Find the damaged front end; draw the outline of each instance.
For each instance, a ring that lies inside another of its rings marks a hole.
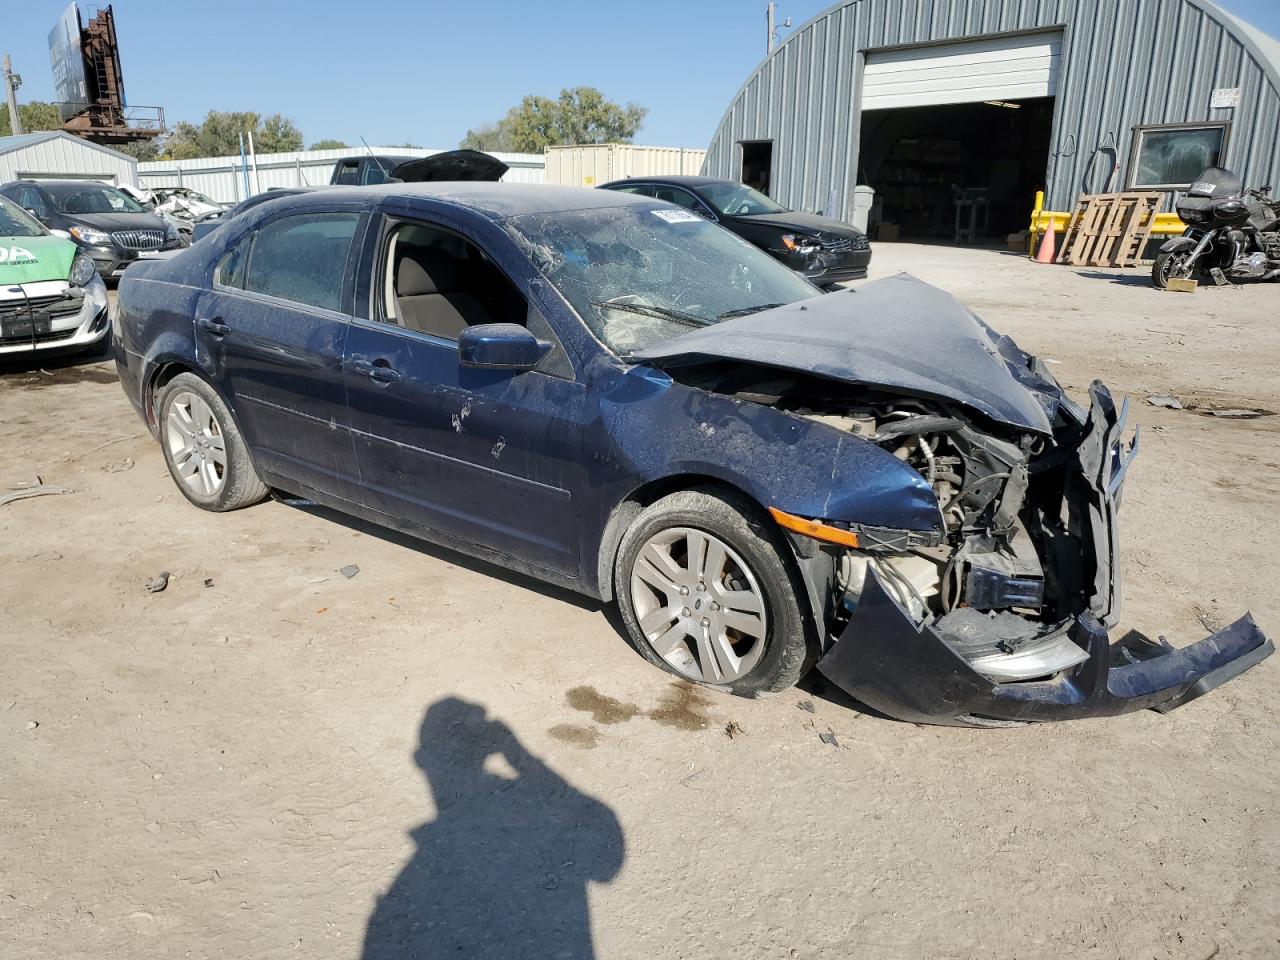
[[[1168,711],[1198,697],[1271,655],[1274,647],[1250,617],[1180,651],[1139,637],[1112,645],[1106,630],[1117,623],[1119,608],[1117,516],[1126,473],[1137,452],[1138,438],[1125,442],[1127,405],[1118,408],[1105,386],[1094,383],[1088,412],[1059,397],[1052,441],[1026,434],[1017,443],[983,434],[959,419],[905,411],[875,430],[872,440],[897,442],[895,453],[917,466],[935,488],[947,530],[944,544],[903,553],[861,537],[860,548],[835,556],[837,608],[832,619],[834,641],[817,668],[841,689],[882,713],[907,721],[981,726],[1111,715],[1147,708]]]
[[[944,293],[903,275],[825,298],[693,332],[644,354],[689,385],[803,418],[880,448],[914,470],[930,488],[939,513],[903,530],[872,525],[883,512],[857,503],[858,476],[831,477],[840,497],[824,517],[769,511],[791,538],[825,645],[818,669],[841,689],[884,714],[908,721],[977,726],[1110,715],[1148,708],[1172,710],[1240,674],[1273,653],[1272,645],[1250,617],[1178,651],[1131,632],[1112,645],[1107,631],[1118,623],[1120,599],[1117,517],[1127,473],[1138,451],[1138,435],[1127,436],[1126,413],[1102,383],[1092,384],[1087,410],[1070,400],[1044,365],[992,330]]]

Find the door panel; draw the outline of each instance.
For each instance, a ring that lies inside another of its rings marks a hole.
[[[581,443],[584,396],[580,383],[533,371],[521,373],[464,368],[458,363],[457,344],[387,324],[355,320],[346,348],[347,393],[352,431],[366,504],[385,513],[573,577],[578,574],[574,490],[582,490]]]
[[[216,289],[202,295],[195,320],[198,359],[226,394],[259,468],[344,499],[352,499],[358,475],[347,419],[342,357],[349,329],[349,318],[342,315],[244,292]]]

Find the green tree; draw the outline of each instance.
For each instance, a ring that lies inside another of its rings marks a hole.
[[[473,149],[537,153],[552,145],[615,143],[629,143],[641,127],[648,110],[633,103],[622,105],[606,99],[599,89],[590,86],[562,90],[557,100],[535,95],[527,95],[497,123],[489,123],[468,131],[460,146]]]
[[[279,114],[264,118],[255,112],[210,111],[199,126],[185,121],[176,123],[165,148],[165,157],[171,159],[190,159],[200,157],[235,155],[239,153],[239,137],[252,131],[256,152],[263,153],[297,151],[302,149],[303,139],[301,132],[291,121]]]
[[[155,139],[140,139],[112,147],[140,161],[151,161],[159,159],[161,152],[160,146],[156,143]]]
[[[308,150],[317,150],[346,149],[350,145],[341,140],[335,139],[323,139],[309,144]]]
[[[491,152],[513,152],[504,125],[500,122],[495,123],[485,123],[474,129],[469,129],[466,135],[459,144],[460,148]]]
[[[40,131],[61,131],[63,126],[58,108],[52,103],[40,101],[33,101],[19,105],[19,117],[25,134]],[[0,103],[0,136],[10,136],[12,132],[8,110]]]

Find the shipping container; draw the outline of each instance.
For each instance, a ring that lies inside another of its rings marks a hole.
[[[668,175],[698,175],[706,155],[706,150],[672,147],[655,147],[625,144],[599,144],[594,145],[552,146],[546,148],[545,183],[565,186],[595,187],[614,180],[632,177]]]

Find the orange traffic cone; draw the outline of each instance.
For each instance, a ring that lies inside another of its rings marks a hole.
[[[1043,238],[1038,252],[1036,256],[1036,262],[1044,264],[1051,264],[1055,261],[1056,245],[1055,217],[1051,214],[1049,218],[1049,224]]]

